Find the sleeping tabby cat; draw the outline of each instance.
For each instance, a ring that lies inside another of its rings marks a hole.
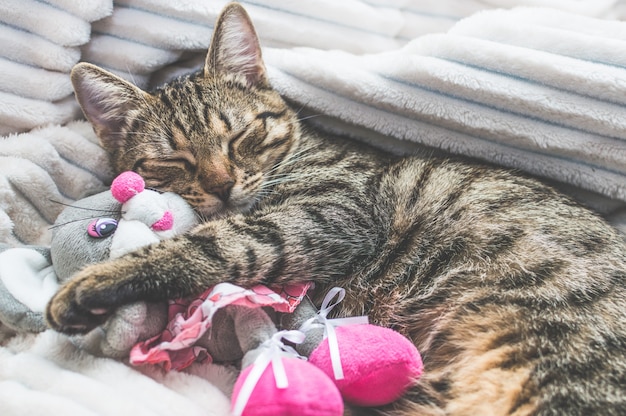
[[[412,339],[423,354],[426,369],[418,385],[397,402],[379,409],[351,409],[355,412],[395,415],[614,415],[626,413],[626,248],[623,239],[601,219],[542,183],[501,169],[427,155],[399,158],[342,139],[320,135],[299,121],[298,115],[269,85],[255,32],[243,8],[231,3],[220,15],[204,69],[148,93],[92,65],[78,64],[72,75],[78,100],[108,153],[115,171],[133,170],[145,177],[149,187],[180,193],[206,221],[187,236],[166,241],[111,262],[87,267],[55,296],[46,310],[51,327],[69,333],[84,332],[101,323],[118,306],[138,300],[160,300],[192,295],[220,281],[245,285],[314,280],[321,295],[336,284],[348,290],[339,315],[369,315],[372,322],[394,328]]]

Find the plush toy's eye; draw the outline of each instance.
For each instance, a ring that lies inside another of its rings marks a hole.
[[[101,218],[93,220],[89,225],[87,232],[91,237],[98,238],[104,238],[109,236],[115,232],[118,224],[116,219],[108,218]]]

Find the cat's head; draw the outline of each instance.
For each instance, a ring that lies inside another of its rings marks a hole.
[[[77,98],[87,118],[91,122],[117,173],[127,170],[135,171],[145,178],[148,187],[180,194],[199,212],[207,216],[247,211],[258,200],[276,167],[289,154],[299,136],[297,116],[269,84],[257,36],[248,15],[240,5],[234,3],[225,7],[218,19],[203,71],[177,79],[149,93],[110,73],[90,64],[78,64],[72,71],[72,80]]]

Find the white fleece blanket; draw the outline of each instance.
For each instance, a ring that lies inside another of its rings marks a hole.
[[[428,145],[459,154],[468,155],[574,185],[626,202],[626,54],[626,24],[588,18],[542,9],[516,9],[509,11],[486,11],[461,21],[447,33],[422,36],[399,50],[379,54],[360,56],[337,51],[322,51],[311,49],[266,51],[266,59],[272,67],[272,83],[286,96],[318,113],[344,122],[343,126],[334,125],[335,129],[353,135],[352,126],[365,127],[384,135]],[[327,119],[313,119],[323,126]]]
[[[114,360],[94,357],[78,349],[63,335],[50,331],[38,334],[20,334],[13,337],[0,349],[0,414],[5,416],[56,415],[158,416],[184,415],[211,416],[226,416],[230,414],[230,394],[236,373],[218,365],[194,365],[186,372],[163,373],[153,368],[145,368],[142,372]]]
[[[86,44],[90,39],[92,22],[112,13],[113,0],[92,0],[88,2],[65,0],[3,0],[0,4],[0,104],[0,135],[26,131],[47,124],[63,124],[80,117],[80,110],[73,99],[69,75],[70,70],[81,58],[80,46]]]
[[[540,5],[584,14],[588,16],[614,16],[617,0],[591,0],[587,1],[555,0],[444,0],[437,2],[426,2],[418,0],[342,0],[301,0],[293,3],[280,0],[241,0],[254,21],[257,31],[265,47],[293,47],[306,46],[322,50],[337,49],[358,54],[394,50],[419,36],[429,33],[443,33],[459,20],[483,9],[524,5]],[[148,85],[150,76],[157,68],[179,61],[184,51],[206,51],[216,17],[227,0],[189,0],[172,2],[168,0],[117,0],[112,15],[95,23],[93,27],[93,40],[83,48],[83,59],[103,67],[142,86]]]
[[[273,86],[302,109],[301,115],[324,129],[352,136],[395,152],[409,152],[424,145],[516,168],[552,180],[599,211],[626,233],[626,39],[626,2],[615,0],[443,0],[434,3],[417,0],[302,0],[294,3],[277,0],[243,0],[258,29]],[[201,65],[215,19],[226,0],[5,0],[0,3],[0,136],[0,189],[0,245],[49,244],[49,227],[63,205],[106,187],[111,177],[104,154],[88,124],[82,121],[70,87],[69,71],[79,59],[99,64],[145,87]],[[0,325],[0,415],[59,414],[228,414],[228,393],[234,374],[220,367],[194,368],[194,375],[133,369],[118,361],[93,357],[75,348],[65,337],[50,331],[39,334],[12,334]],[[543,6],[551,9],[520,8],[507,10],[517,6]]]
[[[90,125],[84,121],[76,121],[64,126],[51,126],[32,130],[28,133],[12,135],[4,138],[0,142],[0,219],[0,239],[0,243],[15,245],[31,244],[36,245],[48,245],[50,241],[50,226],[67,203],[104,190],[112,178],[105,152],[99,145]]]

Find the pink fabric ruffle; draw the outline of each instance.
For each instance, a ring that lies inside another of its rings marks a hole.
[[[214,314],[218,309],[228,305],[242,305],[254,308],[269,306],[279,312],[292,313],[306,294],[312,283],[307,282],[272,288],[260,285],[247,289],[228,283],[220,283],[202,293],[199,297],[195,298],[170,301],[168,316],[168,324],[163,332],[145,341],[136,344],[130,352],[130,363],[134,365],[149,364],[161,365],[166,370],[182,370],[197,361],[209,363],[212,359],[205,348],[195,345],[196,341],[211,327],[211,321]]]

